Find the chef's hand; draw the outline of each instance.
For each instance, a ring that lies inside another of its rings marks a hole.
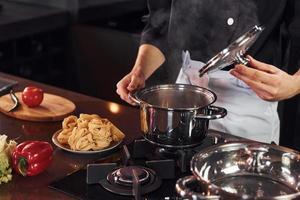
[[[129,74],[128,74],[122,79],[117,83],[117,91],[116,91],[124,101],[128,102],[129,104],[136,105],[136,103],[129,97],[129,93],[141,88],[145,86],[145,83],[146,79],[150,77],[151,75],[165,60],[164,54],[155,46],[148,44],[142,44],[139,48],[138,53],[135,64],[133,68]]]
[[[252,88],[253,91],[261,98],[265,100],[272,101],[277,101],[290,98],[300,93],[300,70],[296,73],[294,75],[290,75],[276,67],[262,62],[260,62],[249,56],[248,57],[250,60],[249,64],[250,68],[244,65],[236,65],[235,68],[230,71],[231,74],[237,78],[243,81]]]
[[[132,105],[136,105],[136,103],[129,97],[129,93],[134,91],[135,90],[145,87],[145,77],[143,73],[140,68],[137,67],[137,68],[134,67],[132,71],[121,79],[117,84],[117,89],[116,91],[118,95],[119,93],[120,98]]]

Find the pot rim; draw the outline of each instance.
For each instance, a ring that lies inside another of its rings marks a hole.
[[[231,146],[240,144],[241,145],[261,145],[261,146],[257,148],[261,148],[265,147],[265,146],[274,148],[278,150],[288,152],[286,153],[291,153],[296,154],[296,155],[300,161],[300,152],[297,151],[292,149],[274,144],[262,143],[254,141],[244,140],[246,141],[231,141],[226,143],[214,145],[205,149],[202,151],[198,153],[193,156],[190,162],[190,169],[192,173],[196,178],[199,181],[206,184],[213,190],[219,191],[217,192],[220,193],[220,191],[226,195],[226,194],[236,196],[237,198],[241,198],[241,195],[228,192],[220,187],[212,183],[208,180],[204,179],[195,172],[195,160],[205,154],[222,147]],[[300,197],[300,191],[291,194],[276,196],[269,197],[266,199],[293,199],[297,197]],[[257,197],[255,199],[260,200],[264,200],[267,198],[265,197]],[[248,196],[250,197],[244,197],[241,199],[253,199],[253,197]]]
[[[138,101],[140,105],[143,104],[148,107],[149,107],[162,110],[173,111],[193,111],[204,108],[213,104],[217,100],[217,96],[214,92],[209,89],[202,87],[194,85],[186,84],[164,84],[160,85],[156,85],[148,87],[146,87],[133,93],[130,98],[134,98],[137,103]],[[153,105],[141,99],[139,96],[143,95],[142,94],[161,89],[167,89],[170,88],[176,88],[180,89],[187,88],[193,88],[198,90],[202,90],[202,91],[210,94],[213,96],[213,100],[209,103],[206,105],[188,108],[174,108],[164,107]]]

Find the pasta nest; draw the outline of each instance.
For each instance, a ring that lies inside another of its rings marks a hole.
[[[80,114],[79,118],[73,115],[70,116],[64,119],[62,123],[62,131],[58,134],[57,138],[58,142],[65,145],[69,145],[71,150],[85,151],[100,150],[106,148],[110,146],[111,142],[118,142],[122,140],[125,136],[121,131],[108,120],[101,117],[95,114]]]

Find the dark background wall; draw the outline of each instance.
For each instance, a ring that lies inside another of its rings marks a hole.
[[[79,24],[72,26],[71,30],[74,60],[75,61],[74,65],[77,70],[78,89],[82,92],[91,95],[97,96],[107,100],[112,100],[121,103],[123,103],[115,92],[116,88],[116,83],[126,74],[130,71],[134,63],[138,48],[140,39],[140,33],[145,25],[140,18],[147,13],[144,6],[141,10],[135,10],[123,13],[110,17],[104,17],[100,19],[82,24]]]

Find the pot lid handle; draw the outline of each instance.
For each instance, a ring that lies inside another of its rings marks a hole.
[[[262,26],[255,25],[252,29],[241,36],[236,40],[230,44],[227,48],[224,49],[215,56],[208,61],[199,71],[199,75],[200,77],[204,75],[206,73],[211,72],[222,69],[227,66],[237,63],[247,65],[249,61],[248,59],[243,56],[246,52],[252,45],[257,39],[261,33],[264,29],[264,27]]]
[[[194,117],[197,119],[197,118],[200,119],[206,119],[210,120],[219,119],[225,117],[227,114],[227,110],[225,108],[214,106],[208,106],[207,108],[208,114],[198,114]]]

